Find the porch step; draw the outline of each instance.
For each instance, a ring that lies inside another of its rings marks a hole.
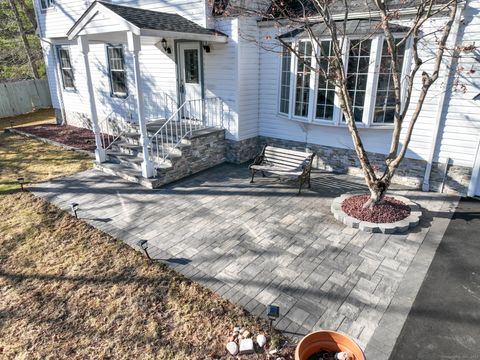
[[[139,184],[148,188],[153,189],[157,188],[163,185],[164,183],[161,179],[157,177],[148,179],[142,177],[141,171],[127,164],[106,162],[104,163],[98,163],[94,162],[94,168],[104,172],[121,178],[128,181]]]

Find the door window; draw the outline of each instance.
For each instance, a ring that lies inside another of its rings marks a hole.
[[[185,69],[185,83],[198,84],[199,82],[199,68],[198,49],[184,49]]]

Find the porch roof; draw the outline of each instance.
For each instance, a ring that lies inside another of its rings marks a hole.
[[[68,31],[67,36],[71,40],[82,34],[100,34],[110,32],[115,28],[113,32],[124,31],[131,31],[137,35],[144,36],[161,38],[166,37],[176,39],[195,40],[215,42],[226,42],[228,36],[216,30],[205,28],[177,14],[167,13],[108,3],[103,1],[95,1],[75,23],[72,28]],[[93,23],[100,19],[101,26]],[[114,27],[118,24],[118,28]]]

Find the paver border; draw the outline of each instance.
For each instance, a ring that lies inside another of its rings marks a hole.
[[[418,251],[398,287],[389,305],[383,315],[371,338],[368,343],[364,352],[367,359],[378,360],[389,360],[397,340],[413,305],[415,299],[427,274],[429,268],[432,261],[458,205],[460,199],[458,196],[450,201],[444,200],[440,209],[432,214],[434,219]],[[438,213],[449,214],[446,216],[439,217]],[[452,203],[451,207],[447,206]]]
[[[351,197],[366,194],[363,192],[354,191],[356,192],[350,192],[343,194],[332,201],[331,210],[336,220],[340,221],[345,225],[352,228],[367,232],[388,234],[403,233],[418,225],[422,212],[419,205],[405,197],[397,195],[393,195],[391,196],[407,205],[411,208],[411,212],[409,216],[404,219],[391,223],[374,223],[360,220],[348,215],[348,214],[343,211],[342,206],[343,201]]]

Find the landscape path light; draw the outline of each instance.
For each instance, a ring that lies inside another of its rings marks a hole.
[[[273,328],[273,322],[277,320],[279,318],[280,314],[280,310],[279,306],[278,306],[271,304],[267,306],[267,316],[270,321],[270,329],[272,332]]]
[[[25,181],[23,177],[19,177],[17,180],[18,184],[20,184],[21,187],[21,191],[24,191],[24,185]]]
[[[77,203],[73,203],[69,206],[71,206],[71,209],[74,214],[74,215],[78,220],[78,217],[77,212],[79,208],[79,204]]]

